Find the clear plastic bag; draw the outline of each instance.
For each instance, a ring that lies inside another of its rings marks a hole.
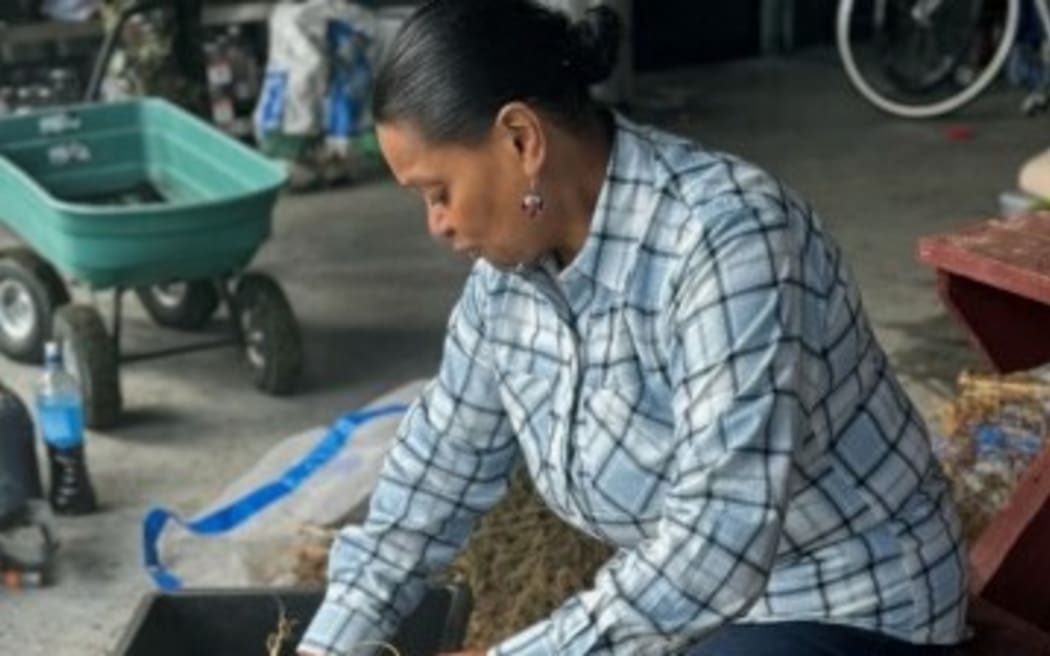
[[[302,4],[276,6],[270,18],[270,45],[264,82],[255,114],[255,129],[263,148],[277,148],[274,139],[310,139],[322,137],[326,126],[326,102],[330,95],[330,85],[333,81],[333,70],[338,73],[343,60],[362,61],[366,67],[372,64],[373,55],[371,48],[376,32],[376,17],[370,9],[336,0],[310,0]],[[334,38],[333,27],[342,27],[335,33],[356,35],[361,38]],[[364,106],[366,97],[343,99]],[[359,123],[349,127],[362,130],[366,117],[359,117]],[[364,48],[365,52],[357,53],[356,48]]]
[[[163,537],[160,550],[163,562],[178,574],[186,586],[207,586],[292,585],[296,583],[295,569],[301,550],[317,543],[316,532],[337,528],[363,517],[370,494],[378,479],[380,468],[403,416],[403,412],[397,411],[362,422],[354,428],[345,443],[326,464],[317,469],[291,492],[221,534],[201,536],[174,525]],[[286,478],[288,471],[310,454],[327,435],[329,428],[315,428],[291,437],[277,444],[252,468],[232,483],[218,498],[196,517],[203,518],[220,514],[253,492]],[[415,380],[377,399],[367,408],[391,408],[412,403],[422,390],[424,382]]]

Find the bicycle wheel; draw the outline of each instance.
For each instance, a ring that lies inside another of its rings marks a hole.
[[[836,41],[843,65],[852,84],[868,101],[887,113],[906,118],[929,118],[950,113],[972,101],[991,84],[1005,63],[1018,29],[1021,0],[839,0],[836,27]]]

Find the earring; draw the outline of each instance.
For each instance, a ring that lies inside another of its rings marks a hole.
[[[536,219],[544,211],[545,203],[543,196],[538,192],[536,180],[533,180],[530,184],[530,189],[523,197],[521,205],[521,209],[526,216],[531,219]]]

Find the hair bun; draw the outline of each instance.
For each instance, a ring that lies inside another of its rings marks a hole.
[[[620,51],[620,44],[623,28],[622,20],[616,11],[606,6],[596,6],[586,10],[584,17],[573,25],[576,54],[575,61],[580,80],[586,85],[598,83],[608,78],[616,65]]]

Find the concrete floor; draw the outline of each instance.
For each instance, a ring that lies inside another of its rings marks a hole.
[[[397,384],[432,372],[437,362],[444,321],[467,268],[429,242],[418,202],[382,178],[343,190],[283,198],[277,211],[275,235],[258,256],[257,266],[274,274],[288,292],[302,325],[309,359],[304,389],[290,399],[271,399],[255,392],[235,351],[219,351],[129,366],[122,373],[127,416],[121,428],[89,435],[89,464],[104,510],[87,518],[59,520],[62,547],[57,586],[18,594],[0,590],[0,652],[25,655],[105,654],[112,648],[148,583],[140,566],[139,523],[146,507],[159,503],[191,512],[200,507],[281,438],[322,423]],[[913,259],[916,237],[995,212],[998,192],[1012,186],[1019,163],[1047,145],[1045,120],[1019,118],[1017,92],[998,91],[950,121],[906,122],[888,119],[864,104],[848,87],[832,52],[820,51],[784,59],[746,61],[642,79],[643,115],[763,164],[811,199],[851,260],[876,328],[907,386],[929,417],[961,368],[977,359],[936,300],[930,274]],[[139,349],[180,339],[152,329],[136,306],[127,327],[127,346]],[[0,377],[28,399],[39,371],[0,358]],[[956,142],[946,138],[946,128],[958,122],[973,126],[973,140]]]

